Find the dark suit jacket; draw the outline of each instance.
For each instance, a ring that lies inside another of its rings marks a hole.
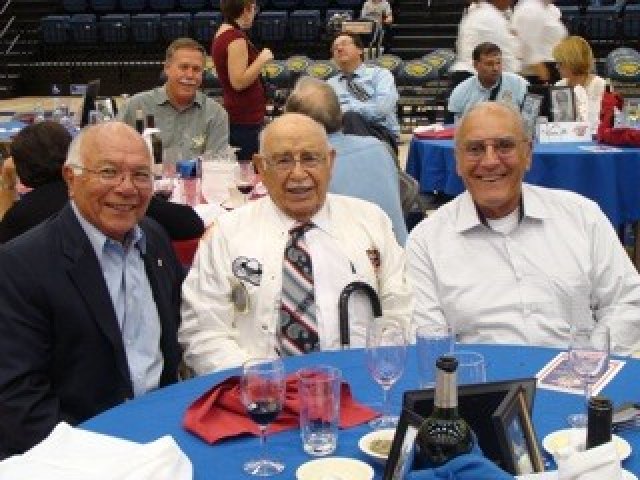
[[[0,248],[0,457],[23,451],[44,438],[60,420],[74,425],[134,396],[122,339],[115,313],[98,260],[70,205],[66,205],[58,214]],[[181,351],[176,339],[179,322],[180,291],[183,274],[166,234],[153,220],[143,219],[140,224],[146,234],[147,248],[144,260],[160,319],[162,331],[160,345],[165,360],[160,382],[164,386],[176,380]]]

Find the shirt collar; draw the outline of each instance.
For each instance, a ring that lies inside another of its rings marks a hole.
[[[171,105],[167,92],[166,87],[166,83],[165,85],[156,89],[156,101],[157,105],[162,105],[167,104]],[[204,102],[202,97],[203,95],[201,91],[197,91],[192,102],[192,105],[186,108],[191,108],[191,106],[195,105],[201,108]]]
[[[501,75],[494,84],[489,87],[484,87],[476,74],[474,77],[473,77],[477,85],[482,91],[486,91],[489,92],[499,84],[502,78],[502,73]]]
[[[108,237],[86,219],[80,212],[75,202],[71,200],[71,206],[83,230],[87,236],[98,258],[101,258],[102,254],[108,246],[117,245],[124,245]],[[125,239],[125,245],[133,245],[137,247],[143,255],[146,253],[146,237],[144,231],[136,224],[133,229],[128,233]]]
[[[317,213],[310,219],[310,223],[314,223],[314,226],[325,232],[330,233],[330,213],[328,203],[328,196],[323,205]],[[285,230],[288,231],[300,223],[298,221],[288,216],[269,198],[269,200],[276,213],[276,214]]]

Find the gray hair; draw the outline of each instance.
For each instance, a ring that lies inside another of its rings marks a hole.
[[[510,114],[513,118],[516,129],[524,139],[526,135],[523,120],[519,110],[513,104],[493,101],[488,101],[486,102],[481,102],[474,105],[466,112],[457,126],[454,138],[455,147],[459,148],[460,134],[465,130],[464,128],[469,121],[469,119],[476,111],[487,110],[487,113],[492,113],[500,111]]]
[[[334,133],[341,130],[342,126],[342,114],[338,98],[333,88],[324,81],[308,76],[303,76],[298,80],[285,105],[285,111],[300,113],[308,116],[325,127],[327,133]]]

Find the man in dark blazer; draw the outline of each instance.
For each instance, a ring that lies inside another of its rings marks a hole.
[[[143,216],[152,194],[151,157],[142,139],[132,128],[115,121],[86,129],[72,142],[63,172],[72,199],[58,214],[0,248],[0,457],[22,452],[41,440],[61,421],[76,424],[117,404],[153,389],[176,381],[181,352],[176,337],[179,321],[180,289],[184,274],[160,225]]]

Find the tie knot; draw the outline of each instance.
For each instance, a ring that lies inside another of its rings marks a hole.
[[[304,235],[304,234],[315,226],[312,222],[308,222],[295,226],[289,230],[289,233],[291,237],[299,238],[300,237]]]
[[[340,78],[342,79],[340,80],[347,80],[347,81],[351,80],[355,77],[355,73],[343,73]]]

